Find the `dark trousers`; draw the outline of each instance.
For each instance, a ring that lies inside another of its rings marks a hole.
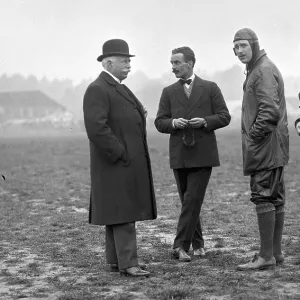
[[[279,167],[269,170],[264,170],[251,175],[250,183],[251,193],[251,200],[255,205],[270,203],[274,205],[275,207],[285,205],[285,196],[284,173],[284,167]]]
[[[179,247],[188,252],[191,245],[195,249],[204,248],[204,242],[200,219],[200,213],[206,190],[212,171],[212,167],[206,167],[204,168],[193,168],[175,169],[173,170],[176,181],[179,194],[182,205],[177,227],[177,233],[174,241],[173,248]]]
[[[120,270],[139,265],[138,264],[137,255],[137,250],[136,233],[135,224],[134,222],[128,223],[112,225],[106,225],[106,259],[108,264],[118,264]]]

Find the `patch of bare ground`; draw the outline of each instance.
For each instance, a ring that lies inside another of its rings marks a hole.
[[[300,252],[299,217],[300,209],[298,202],[300,195],[299,181],[300,168],[298,152],[300,141],[291,139],[291,161],[286,169],[287,213],[283,244],[285,263],[274,270],[257,272],[236,272],[236,265],[248,261],[258,250],[258,232],[254,207],[249,201],[249,177],[242,177],[239,133],[218,136],[222,167],[214,169],[201,214],[204,231],[207,254],[203,260],[192,257],[191,263],[181,263],[172,258],[172,245],[176,230],[177,220],[180,210],[180,204],[173,175],[168,166],[168,150],[166,140],[160,136],[150,136],[149,140],[159,215],[157,220],[137,223],[139,255],[141,261],[145,262],[152,275],[148,278],[136,278],[122,277],[117,273],[109,272],[105,262],[104,228],[87,225],[89,197],[89,175],[88,144],[85,138],[76,137],[68,138],[49,138],[26,140],[0,140],[0,173],[6,176],[0,185],[0,300],[30,299],[63,300],[97,300],[101,299],[116,300],[132,300],[155,299],[159,300],[204,299],[216,300],[239,299],[300,299]]]

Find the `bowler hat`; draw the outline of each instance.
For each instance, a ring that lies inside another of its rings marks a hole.
[[[132,57],[136,56],[134,55],[129,54],[129,48],[127,42],[121,39],[113,39],[106,41],[103,45],[102,51],[104,53],[98,57],[97,60],[101,62],[105,57],[114,56],[121,56]]]

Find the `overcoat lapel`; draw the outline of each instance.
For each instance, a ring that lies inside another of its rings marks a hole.
[[[117,84],[116,87],[117,92],[121,94],[124,97],[130,102],[134,105],[136,105],[135,101],[132,98],[126,91],[124,87],[120,84]]]
[[[143,122],[143,127],[145,131],[146,126],[146,122],[143,105],[140,102],[126,85],[117,84],[117,91],[119,92],[136,107],[142,118]]]
[[[135,101],[135,105],[137,106],[138,110],[142,117],[145,122],[145,117],[143,105],[141,103],[132,92],[128,87],[124,85],[124,89],[128,92],[129,96]]]
[[[136,97],[130,89],[125,85],[123,85],[123,87],[125,90],[129,95],[132,101],[133,99],[134,101],[134,102],[137,106],[140,112],[142,112],[144,116],[143,107],[143,105],[141,103]]]
[[[126,91],[122,86],[122,85],[117,82],[107,73],[103,71],[102,73],[101,71],[100,77],[101,77],[105,80],[110,84],[115,86],[116,87],[116,91],[123,96],[123,97],[134,105],[135,105],[135,103],[134,99],[131,98],[130,95],[128,95]]]
[[[127,86],[119,84],[116,80],[115,80],[107,73],[103,71],[99,76],[106,80],[109,84],[113,85],[116,87],[116,91],[128,101],[137,108],[137,109],[142,117],[144,125],[144,127],[146,126],[146,122],[144,112],[143,106],[141,103],[130,90]]]

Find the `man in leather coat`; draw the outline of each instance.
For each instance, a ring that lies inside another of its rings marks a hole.
[[[248,263],[238,266],[238,270],[256,270],[272,268],[278,263],[282,263],[284,259],[281,249],[281,243],[284,224],[285,189],[284,184],[284,166],[288,163],[289,155],[289,140],[286,105],[283,80],[280,72],[273,62],[268,58],[265,51],[260,49],[257,36],[251,29],[245,28],[238,31],[234,37],[234,51],[239,60],[246,65],[246,79],[243,86],[244,94],[242,108],[242,142],[244,175],[250,176],[251,200],[256,206],[257,217],[260,236],[260,252]]]

